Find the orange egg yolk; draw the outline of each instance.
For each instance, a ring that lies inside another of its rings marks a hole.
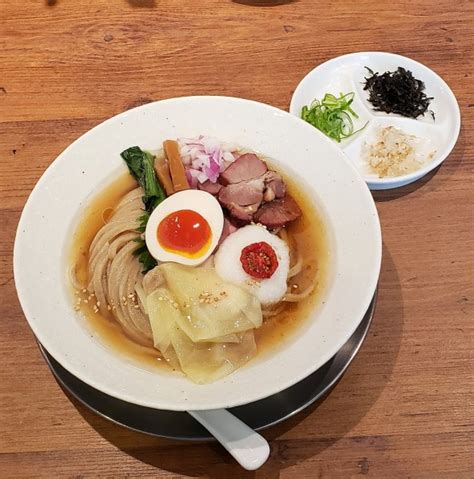
[[[180,210],[172,213],[165,217],[159,224],[157,230],[157,239],[161,247],[165,250],[188,257],[193,258],[201,256],[206,253],[210,245],[212,236],[211,229],[206,219],[198,213],[192,210]]]

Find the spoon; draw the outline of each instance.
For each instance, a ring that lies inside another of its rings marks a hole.
[[[269,444],[263,437],[225,409],[216,409],[214,410],[188,411],[188,413],[213,435],[244,469],[249,470],[255,470],[265,463],[269,455],[270,451]]]

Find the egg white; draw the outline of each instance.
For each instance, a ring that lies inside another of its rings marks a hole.
[[[170,261],[186,265],[194,266],[202,263],[208,259],[217,245],[222,232],[224,221],[223,211],[219,203],[214,196],[204,191],[198,190],[185,190],[171,195],[158,205],[152,213],[148,221],[145,233],[145,242],[150,253],[157,261],[164,262]],[[170,214],[180,210],[191,210],[197,212],[208,222],[211,232],[211,241],[208,250],[201,256],[195,258],[191,258],[163,249],[159,243],[157,237],[157,228],[161,221]]]
[[[214,257],[214,265],[219,276],[228,281],[242,286],[249,290],[258,298],[262,305],[268,305],[276,303],[282,299],[287,290],[287,280],[290,262],[289,257],[289,249],[287,245],[282,239],[268,231],[262,225],[248,225],[229,235],[220,246]],[[259,242],[266,242],[273,248],[278,260],[278,267],[270,278],[264,279],[257,279],[252,277],[245,272],[240,261],[241,252],[246,246]]]

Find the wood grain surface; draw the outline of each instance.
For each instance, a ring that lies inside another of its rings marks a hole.
[[[361,0],[354,2],[279,1],[181,0],[60,0],[36,1],[0,0],[0,430],[0,478],[75,477],[342,478],[364,476],[378,478],[473,478],[474,474],[473,208],[474,122],[473,45],[474,8],[471,2]],[[150,438],[118,427],[94,415],[64,395],[44,363],[18,303],[12,273],[12,249],[18,218],[30,191],[47,166],[72,141],[104,119],[133,106],[168,97],[199,94],[220,94],[250,98],[287,109],[293,90],[301,78],[317,64],[344,53],[370,50],[392,51],[412,57],[437,71],[450,84],[461,106],[463,126],[459,140],[448,160],[433,174],[415,184],[396,191],[375,194],[384,236],[383,263],[376,317],[365,344],[341,382],[322,404],[265,433],[272,450],[270,459],[257,473],[243,472],[218,445],[175,442]]]

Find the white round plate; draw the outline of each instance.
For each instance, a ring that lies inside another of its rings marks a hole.
[[[313,127],[278,109],[248,100],[224,97],[185,97],[148,104],[117,115],[94,128],[69,146],[48,168],[30,195],[19,222],[14,251],[14,271],[17,290],[24,313],[38,340],[63,367],[89,385],[109,395],[139,405],[168,410],[196,410],[233,407],[255,401],[276,393],[298,382],[326,363],[353,334],[368,308],[376,287],[381,261],[381,233],[376,208],[366,185],[338,147],[321,134],[314,134]],[[110,351],[73,311],[72,302],[66,283],[68,246],[81,209],[100,188],[126,169],[119,153],[129,146],[138,145],[145,149],[156,149],[163,139],[200,135],[209,135],[256,150],[284,165],[285,170],[293,173],[310,193],[325,218],[331,239],[330,244],[332,273],[324,297],[309,319],[285,345],[257,358],[228,377],[208,385],[196,385],[183,376],[147,370]]]
[[[444,80],[429,68],[407,57],[385,52],[363,52],[344,55],[328,61],[315,68],[304,77],[295,90],[290,105],[290,113],[300,118],[302,107],[310,104],[314,98],[322,99],[325,93],[337,94],[341,93],[356,92],[352,107],[359,116],[354,122],[356,131],[368,121],[367,126],[361,131],[339,143],[331,139],[333,143],[342,149],[359,171],[371,190],[389,189],[406,185],[417,180],[441,164],[455,146],[460,130],[460,110],[454,94]],[[436,153],[432,160],[422,168],[410,174],[396,177],[380,178],[369,170],[362,160],[361,151],[365,142],[373,143],[378,128],[390,125],[397,127],[410,134],[428,139]],[[367,67],[376,72],[394,71],[400,66],[411,71],[415,77],[425,83],[425,91],[428,97],[434,97],[429,107],[435,114],[435,121],[428,111],[416,119],[407,118],[400,115],[375,112],[368,100],[368,92],[364,90],[364,77],[368,77]]]

